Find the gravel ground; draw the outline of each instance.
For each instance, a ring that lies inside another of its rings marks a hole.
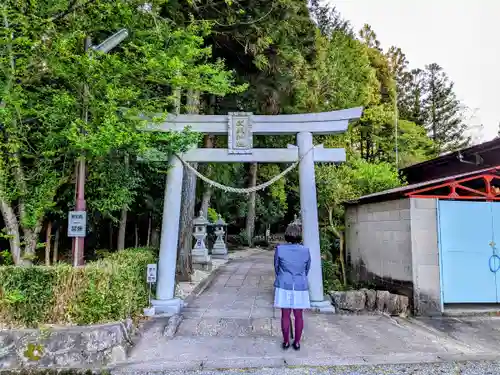
[[[388,365],[380,366],[324,367],[309,368],[309,367],[284,368],[271,368],[239,370],[179,371],[152,372],[151,375],[157,375],[161,373],[171,375],[495,375],[500,374],[500,362],[467,362],[463,363],[447,363],[425,364]],[[141,373],[141,375],[146,375],[148,372]]]

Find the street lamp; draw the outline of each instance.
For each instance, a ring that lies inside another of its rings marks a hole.
[[[83,265],[84,253],[84,243],[86,231],[86,219],[85,182],[86,161],[83,153],[79,159],[78,163],[76,185],[76,193],[75,212],[71,212],[69,216],[68,235],[73,237],[72,253],[73,257],[73,266]],[[87,54],[90,50],[103,53],[107,53],[129,36],[127,29],[122,29],[96,46],[92,46],[89,36],[85,40],[85,51]],[[86,100],[88,96],[88,87],[85,83],[83,95],[84,99],[83,121],[88,122],[88,110]]]
[[[128,31],[125,29],[121,29],[116,33],[111,36],[102,42],[102,43],[97,46],[91,46],[90,49],[100,52],[105,53],[107,53],[129,36]]]

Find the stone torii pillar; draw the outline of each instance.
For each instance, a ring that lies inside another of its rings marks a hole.
[[[302,227],[304,245],[309,248],[311,256],[311,267],[309,275],[310,298],[312,307],[320,311],[333,311],[331,303],[324,299],[320,247],[314,162],[338,163],[345,161],[345,149],[330,149],[313,145],[313,134],[320,135],[342,133],[347,130],[349,121],[361,117],[362,107],[343,110],[320,113],[288,115],[254,115],[250,113],[230,113],[226,115],[169,115],[166,121],[160,125],[150,125],[149,131],[181,131],[187,126],[192,131],[208,134],[220,134],[228,135],[228,149],[211,149],[195,148],[179,156],[186,162],[206,162],[292,163],[302,158],[299,164],[299,180]],[[175,298],[175,277],[180,211],[181,191],[184,165],[175,155],[169,161],[170,168],[167,175],[158,268],[157,299],[152,301],[158,313],[173,314],[178,313],[182,306],[182,301]],[[253,135],[288,135],[292,134],[297,136],[297,146],[290,146],[285,149],[253,149]]]

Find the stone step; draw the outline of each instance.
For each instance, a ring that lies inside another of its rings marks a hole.
[[[193,319],[185,318],[177,331],[176,337],[181,336],[207,336],[230,337],[252,337],[254,336],[277,337],[281,336],[280,319],[264,318],[249,319],[227,318],[213,318]]]

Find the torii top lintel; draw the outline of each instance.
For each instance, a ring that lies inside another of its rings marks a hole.
[[[168,115],[165,122],[153,126],[148,130],[167,131],[181,131],[188,126],[191,131],[210,134],[227,134],[232,122],[239,119],[244,120],[251,129],[251,133],[255,135],[275,135],[296,134],[303,131],[307,131],[316,134],[329,134],[342,133],[347,130],[349,121],[360,118],[364,109],[360,107],[329,112],[302,114],[280,115],[253,115],[252,113],[242,112],[229,113],[228,115],[194,115],[190,114],[180,115]]]

